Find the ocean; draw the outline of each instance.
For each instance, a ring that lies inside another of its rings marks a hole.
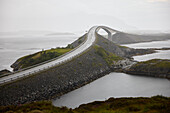
[[[35,53],[36,52],[41,51],[42,49],[46,50],[47,49],[59,47],[65,47],[69,44],[73,42],[79,38],[79,36],[75,35],[53,35],[35,36],[31,36],[33,35],[28,36],[22,35],[24,36],[15,36],[15,35],[10,36],[12,35],[8,36],[0,36],[0,70],[7,69],[12,71],[12,68],[10,68],[10,65],[14,63],[17,59],[23,56]]]

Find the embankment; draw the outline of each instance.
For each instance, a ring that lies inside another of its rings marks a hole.
[[[0,105],[7,105],[16,104],[14,105],[21,104],[36,101],[44,100],[48,100],[62,95],[63,94],[80,87],[94,80],[103,76],[112,71],[114,71],[114,64],[119,61],[127,59],[136,54],[143,54],[151,52],[154,52],[151,50],[138,50],[132,49],[125,47],[120,46],[108,40],[97,34],[97,39],[95,44],[88,50],[76,58],[68,62],[41,72],[33,75],[24,79],[19,80],[10,84],[0,86]]]

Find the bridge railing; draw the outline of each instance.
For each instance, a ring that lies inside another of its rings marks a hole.
[[[26,73],[24,74],[19,75],[15,77],[11,78],[1,81],[0,82],[1,85],[14,81],[20,79],[24,78],[29,76],[40,72],[44,70],[46,70],[55,66],[57,66],[61,64],[65,63],[72,60],[72,59],[77,57],[81,55],[83,53],[89,50],[96,41],[96,37],[94,41],[92,44],[92,45],[89,46],[85,51],[81,51],[81,52],[65,60],[51,65],[35,71]],[[58,59],[65,56],[70,53],[74,51],[81,46],[87,41],[87,38],[88,34],[87,34],[84,41],[82,43],[72,50],[60,56],[50,60],[46,61],[42,63],[37,64],[33,66],[31,66],[27,68],[25,68],[19,71],[11,73],[13,74],[18,73],[25,70],[30,69],[34,67],[38,67],[39,66],[50,62]],[[96,30],[95,32],[95,38],[96,36]]]
[[[22,71],[26,70],[39,66],[53,61],[61,58],[62,57],[63,57],[70,53],[74,51],[82,45],[87,41],[87,36],[84,41],[79,45],[70,51],[64,54],[52,59],[45,61],[44,62],[33,65],[26,68],[21,69],[17,71],[7,74],[4,75],[0,77],[1,78],[5,76],[11,75],[17,73],[21,72]]]
[[[26,73],[24,74],[19,75],[15,77],[11,78],[1,81],[0,80],[0,84],[3,84],[14,81],[15,80],[19,80],[17,79],[23,78],[30,75],[41,72],[42,70],[46,70],[53,67],[64,63],[70,61],[74,58],[78,56],[84,52],[88,50],[89,50],[89,46],[86,50],[79,53],[65,60],[51,65],[35,71]],[[25,68],[21,70],[14,72],[13,72],[9,74],[5,76],[7,76],[21,72],[32,68],[37,67],[42,65],[53,61],[56,60],[60,59],[60,58],[65,56],[74,51],[78,48],[82,46],[87,40],[87,36],[86,36],[84,41],[79,45],[72,50],[60,56],[44,62],[31,66],[27,68]]]
[[[85,51],[81,52],[80,53],[75,55],[64,61],[59,62],[55,64],[45,67],[42,69],[37,70],[32,72],[27,72],[29,73],[19,75],[15,77],[11,78],[1,81],[0,80],[0,84],[3,84],[11,82],[19,79],[27,77],[40,72],[51,68],[55,66],[57,66],[64,63],[68,62],[75,58],[79,56],[84,52],[89,50],[91,47],[92,46],[88,47]]]
[[[21,78],[23,78],[30,75],[40,72],[43,70],[45,70],[58,65],[62,64],[64,62],[68,61],[68,58],[67,60],[60,62],[59,62],[55,64],[53,64],[49,66],[39,69],[35,71],[30,72],[23,74],[17,76],[12,78],[6,79],[2,81],[0,81],[0,85],[1,84],[15,80]]]

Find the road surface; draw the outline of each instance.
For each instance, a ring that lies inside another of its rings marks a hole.
[[[23,70],[23,71],[8,75],[9,76],[5,76],[1,78],[0,79],[0,84],[8,83],[9,82],[14,81],[20,78],[27,77],[32,74],[39,72],[45,69],[47,69],[51,67],[55,66],[67,61],[72,59],[72,58],[77,56],[86,50],[91,46],[92,46],[95,41],[96,37],[95,38],[95,33],[98,26],[93,26],[95,27],[92,27],[89,31],[87,35],[87,39],[86,40],[82,45],[78,47],[74,50],[68,53],[62,57],[59,58],[53,61],[40,65],[37,66],[26,70]]]

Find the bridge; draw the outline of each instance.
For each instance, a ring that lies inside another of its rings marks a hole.
[[[70,51],[65,54],[53,59],[47,61],[33,66],[31,66],[27,68],[23,69],[19,71],[14,72],[10,74],[0,78],[0,85],[3,85],[17,80],[20,79],[28,77],[31,75],[35,74],[44,70],[46,70],[50,68],[64,63],[71,60],[76,57],[78,56],[87,50],[95,43],[96,37],[96,33],[101,29],[105,30],[108,34],[108,38],[111,42],[112,40],[112,34],[115,33],[119,32],[119,31],[111,29],[111,28],[104,26],[93,26],[88,32],[86,40],[77,47]]]
[[[115,30],[105,26],[99,26],[96,30],[97,33],[100,29],[102,29],[107,32],[108,36],[107,37],[111,42],[112,40],[112,35],[119,32],[120,31]]]

